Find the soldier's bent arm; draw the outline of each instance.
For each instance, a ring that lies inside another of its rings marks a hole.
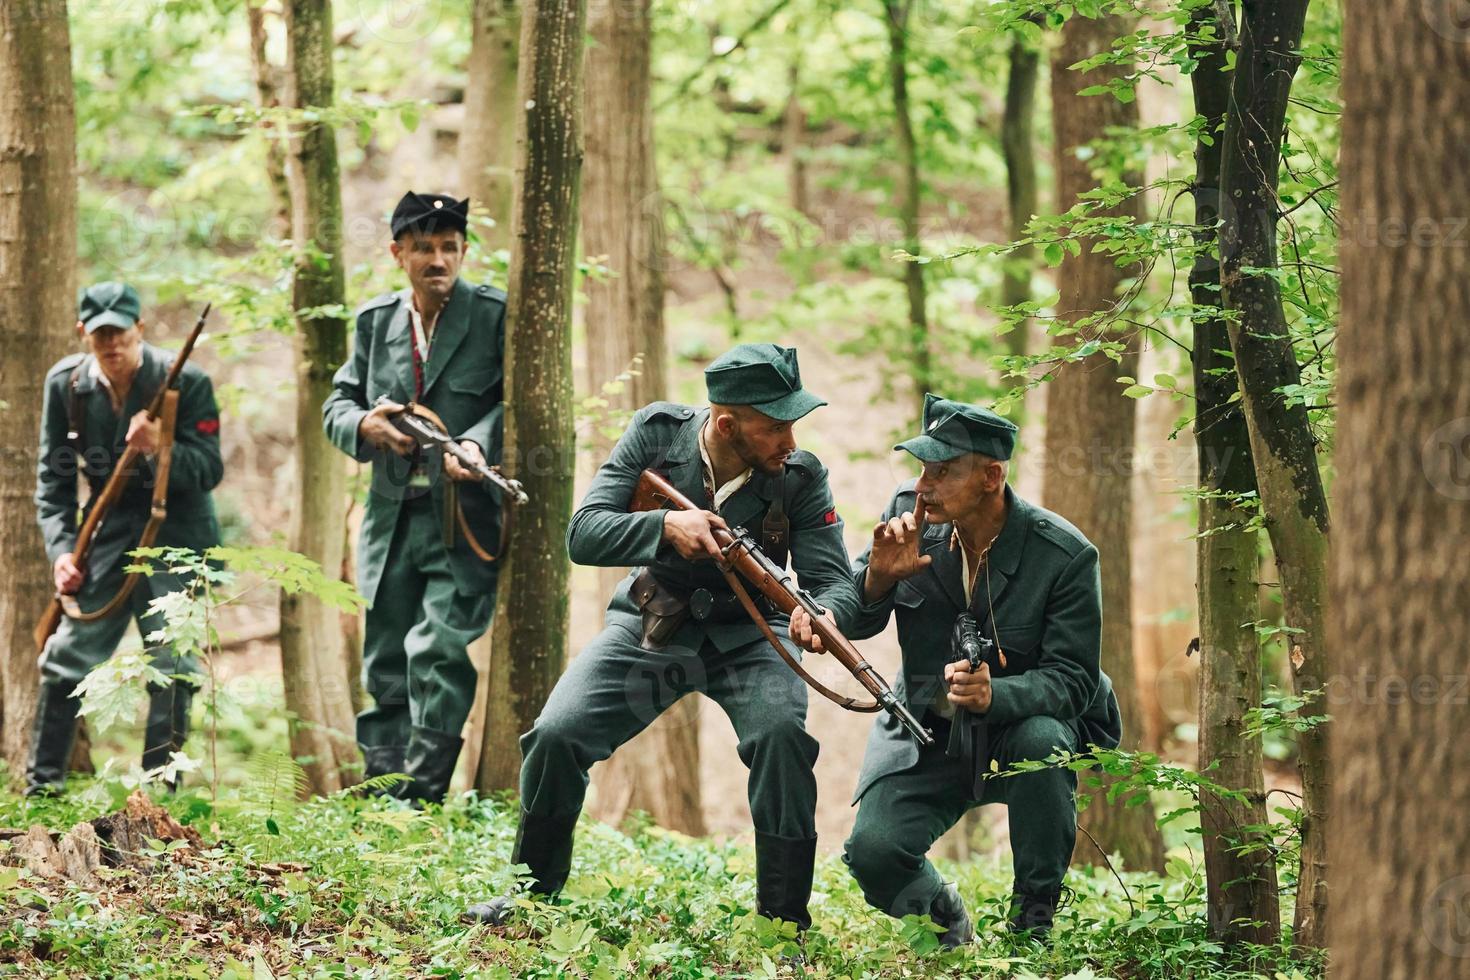
[[[650,445],[644,424],[651,411],[646,408],[637,413],[595,476],[581,504],[573,516],[568,531],[568,550],[572,561],[581,565],[614,566],[647,564],[658,559],[662,544],[665,511],[627,513],[641,474],[653,462],[658,448]]]
[[[1100,681],[1101,591],[1097,549],[1089,543],[1075,554],[1054,585],[1047,600],[1037,665],[1021,674],[992,678],[992,704],[985,716],[988,721],[1004,723],[1042,714],[1066,721],[1082,716],[1096,695]]]
[[[843,525],[837,514],[825,467],[813,457],[804,454],[805,460],[800,466],[811,465],[810,486],[793,501],[790,517],[791,563],[800,587],[812,593],[818,604],[830,611],[840,628],[854,618],[860,601],[853,588],[848,555],[843,538]],[[787,479],[798,478],[788,472]]]
[[[38,519],[49,561],[54,564],[57,558],[74,550],[77,532],[77,479],[81,463],[67,439],[68,426],[65,407],[67,372],[58,372],[47,379],[44,395],[35,496]]]
[[[373,317],[370,310],[358,314],[352,357],[341,366],[333,377],[333,390],[322,406],[324,430],[330,441],[345,453],[360,462],[369,462],[373,457],[373,446],[359,439],[358,430],[363,418],[368,414],[366,383],[371,347]]]

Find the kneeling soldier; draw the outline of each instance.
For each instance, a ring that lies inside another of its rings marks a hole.
[[[76,732],[79,703],[73,693],[85,674],[113,654],[133,619],[144,639],[163,626],[163,616],[149,610],[150,600],[188,587],[187,579],[163,571],[136,578],[115,609],[95,619],[85,615],[105,610],[124,587],[127,552],[136,547],[154,506],[161,447],[171,440],[165,492],[166,517],[158,527],[154,545],[202,551],[220,543],[220,532],[210,492],[223,478],[218,409],[209,377],[190,361],[182,370],[173,433],[163,432],[163,418],[149,420],[147,410],[174,361],[173,354],[143,342],[144,325],[137,291],[122,283],[104,281],[81,292],[77,329],[90,350],[61,359],[47,374],[35,501],[58,595],[74,597],[83,618],[64,617],[44,648],[40,664],[41,679],[27,774],[27,794],[61,789]],[[154,665],[174,680],[151,687],[142,762],[147,770],[164,766],[186,738],[196,664],[165,646],[149,649]],[[85,513],[89,513],[127,447],[137,447],[144,461],[101,523],[82,568],[75,559],[78,530],[78,476],[84,476],[91,492]]]
[[[616,590],[606,614],[606,628],[571,663],[522,743],[521,820],[512,861],[529,866],[535,895],[554,896],[569,875],[575,822],[583,806],[589,771],[687,693],[703,692],[727,713],[739,739],[738,754],[749,770],[749,800],[755,827],[758,912],[806,928],[816,846],[814,765],[819,745],[805,730],[807,695],[803,680],[781,660],[712,561],[720,553],[710,529],[747,527],[776,564],[786,568],[787,551],[801,583],[840,621],[856,607],[850,569],[825,470],[815,456],[796,448],[792,425],[824,402],[801,387],[795,350],[763,344],[738,346],[712,363],[704,373],[711,406],[703,410],[659,401],[640,410],[594,479],[569,528],[571,560],[587,565],[638,566]],[[654,469],[705,510],[628,512],[643,470]],[[470,908],[471,919],[499,924],[512,906],[505,897]],[[787,619],[768,606],[760,610],[773,629],[786,631]]]
[[[1076,835],[1075,773],[1063,767],[1001,777],[989,771],[1066,752],[1117,745],[1120,723],[1110,681],[1100,670],[1101,601],[1097,551],[1071,523],[1016,496],[1005,478],[1017,427],[991,411],[927,395],[922,434],[899,445],[923,462],[922,476],[898,487],[866,551],[853,563],[862,603],[849,635],[856,639],[876,635],[895,615],[904,662],[898,689],[936,735],[936,746],[922,750],[886,715],[880,715],[872,730],[854,801],[860,808],[843,857],[871,905],[894,916],[926,913],[947,930],[940,938],[948,947],[969,941],[974,933],[955,885],[943,881],[925,855],[934,842],[973,807],[986,803],[1008,804],[1015,876],[1011,928],[1040,936],[1049,932]],[[798,615],[791,629],[800,641],[806,634],[806,621]]]
[[[471,471],[445,452],[426,452],[392,421],[411,402],[433,411],[451,437],[477,461],[496,461],[501,449],[505,293],[488,285],[473,286],[458,276],[466,249],[468,200],[409,192],[399,202],[391,218],[391,254],[408,276],[409,288],[372,299],[358,311],[353,355],[337,372],[323,410],[325,433],[338,448],[360,462],[372,462],[372,484],[359,538],[358,588],[368,601],[363,656],[364,687],[375,702],[357,718],[357,738],[364,755],[366,777],[404,771],[411,779],[393,790],[405,800],[443,801],[462,746],[462,732],[478,679],[466,646],[486,631],[492,613],[499,569],[479,542],[494,542],[500,527],[500,502]]]

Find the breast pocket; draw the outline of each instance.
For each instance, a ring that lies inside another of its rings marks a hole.
[[[1022,672],[1035,664],[1039,658],[1042,623],[1038,621],[1033,623],[999,623],[996,635],[1000,649],[1006,659],[1006,666],[999,672],[1006,674]]]
[[[490,391],[491,387],[501,380],[503,372],[499,366],[488,365],[482,368],[467,372],[451,379],[449,383],[450,390],[456,393],[477,398],[483,396]]]

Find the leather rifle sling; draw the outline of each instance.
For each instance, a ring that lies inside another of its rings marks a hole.
[[[171,389],[165,394],[163,406],[159,416],[161,424],[161,443],[158,455],[149,517],[135,548],[150,548],[167,516],[167,494],[179,394],[178,389]],[[66,617],[83,622],[90,622],[111,616],[127,601],[136,585],[141,573],[134,572],[125,575],[123,583],[116,594],[98,610],[82,611],[74,596],[60,596],[61,607]]]
[[[743,607],[770,644],[793,671],[811,688],[842,708],[855,712],[872,713],[881,710],[881,705],[875,700],[864,702],[834,692],[809,674],[777,638],[766,619],[761,615],[733,568],[726,560],[720,560],[718,564],[722,573]]]

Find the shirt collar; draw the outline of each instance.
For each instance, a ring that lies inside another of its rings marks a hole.
[[[751,478],[754,470],[748,466],[744,471],[720,487],[713,489],[712,494],[715,511],[719,511],[726,500],[745,485]],[[707,418],[705,423],[699,428],[698,441],[701,459],[703,464],[704,481],[707,488],[712,488],[715,480],[713,464],[707,449],[704,435],[708,422]]]

